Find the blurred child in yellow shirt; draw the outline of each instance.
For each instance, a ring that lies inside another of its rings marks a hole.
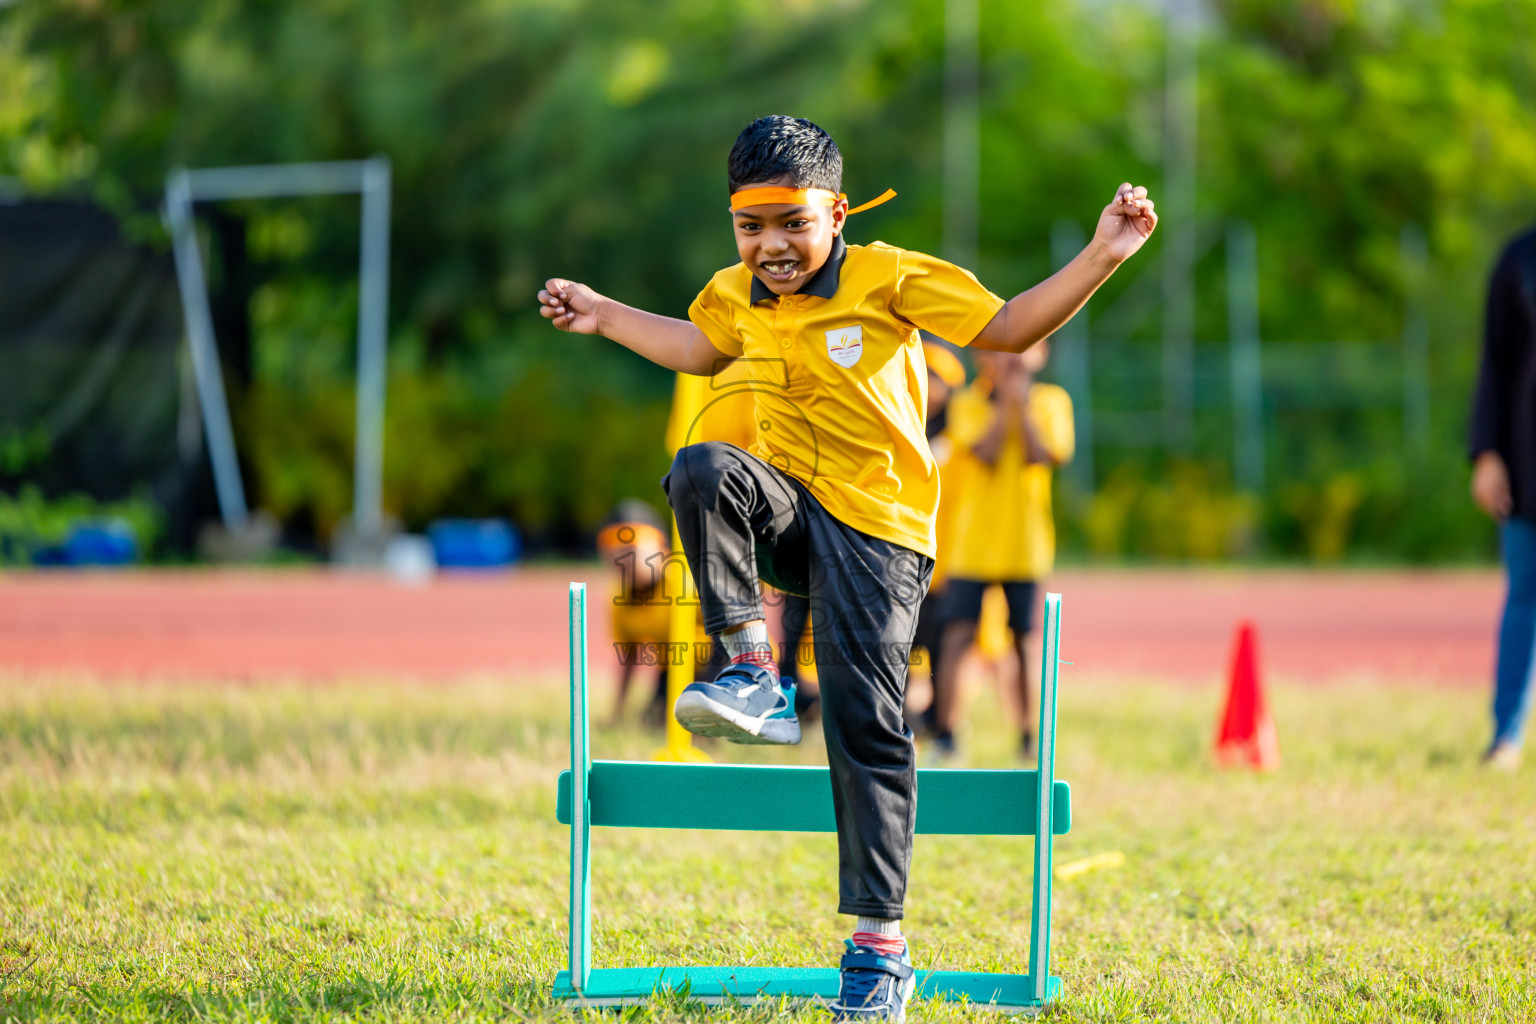
[[[941,756],[954,753],[954,731],[960,711],[959,672],[961,660],[975,639],[984,595],[989,586],[1000,584],[1005,595],[1018,663],[1018,692],[1022,712],[1020,754],[1027,759],[1034,758],[1034,731],[1029,713],[1033,703],[1024,645],[1031,626],[1037,583],[1054,568],[1055,540],[1051,501],[1052,471],[1070,460],[1074,447],[1072,403],[1063,388],[1034,381],[1048,358],[1048,343],[1042,342],[1020,354],[978,352],[980,372],[976,383],[956,394],[949,407],[947,434],[954,451],[944,477],[943,505],[951,536],[944,552],[948,577],[939,669],[936,746]]]

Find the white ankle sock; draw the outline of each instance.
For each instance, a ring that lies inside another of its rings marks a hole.
[[[720,641],[726,652],[733,662],[750,661],[776,669],[766,624],[760,621],[733,632],[720,635]]]
[[[856,920],[855,932],[894,936],[901,936],[901,919],[885,919],[870,917],[858,916]]]

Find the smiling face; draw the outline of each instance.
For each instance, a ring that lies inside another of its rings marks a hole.
[[[830,255],[834,239],[842,232],[847,210],[846,201],[840,200],[831,207],[816,205],[767,204],[743,208],[732,213],[734,235],[741,260],[769,290],[778,295],[792,294],[802,287],[826,262]],[[788,185],[787,178],[745,185],[749,188]]]

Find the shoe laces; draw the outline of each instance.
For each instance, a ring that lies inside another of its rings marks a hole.
[[[844,1007],[858,1007],[877,1004],[880,986],[887,982],[894,983],[897,979],[884,971],[872,969],[856,968],[842,971],[841,976],[841,987],[839,1001]],[[844,939],[848,952],[863,952],[880,955],[877,950],[859,946],[849,939]]]
[[[770,671],[764,672],[752,672],[749,667],[750,663],[743,662],[730,665],[716,677],[715,684],[727,688],[739,699],[744,699],[754,691],[760,689],[772,696],[787,696],[788,690],[783,681],[777,674]]]

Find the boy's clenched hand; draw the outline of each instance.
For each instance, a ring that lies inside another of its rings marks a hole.
[[[1157,219],[1153,203],[1147,196],[1147,188],[1126,182],[1120,186],[1114,199],[1102,212],[1095,230],[1094,243],[1102,247],[1105,253],[1117,261],[1123,261],[1137,252],[1156,227]]]
[[[710,376],[737,357],[720,352],[702,331],[689,321],[648,313],[604,296],[584,284],[553,277],[538,294],[541,315],[552,322],[558,330],[580,334],[601,334],[665,368],[694,375]]]
[[[581,334],[596,334],[601,332],[599,309],[605,298],[585,285],[563,279],[550,279],[538,294],[541,315],[552,321],[554,326],[561,330]]]

